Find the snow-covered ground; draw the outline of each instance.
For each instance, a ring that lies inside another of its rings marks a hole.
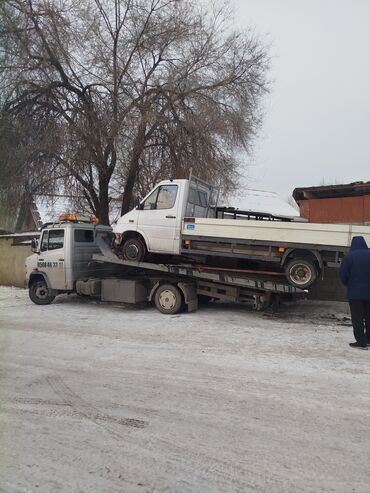
[[[102,304],[73,296],[62,296],[51,305],[43,307],[32,305],[25,290],[0,287],[0,491],[5,492],[322,492],[370,492],[370,351],[351,350],[348,345],[352,338],[346,305],[302,302],[277,316],[265,316],[243,307],[216,303],[202,308],[196,313],[164,316],[151,307],[132,307]]]

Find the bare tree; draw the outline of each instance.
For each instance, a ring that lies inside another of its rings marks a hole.
[[[55,130],[53,119],[49,120],[46,114],[42,120],[31,113],[22,117],[3,111],[0,114],[0,200],[3,204],[13,209],[21,208],[25,209],[33,203],[34,194],[55,193],[57,181],[66,177],[60,174],[63,170],[50,160],[58,148],[58,134]]]
[[[31,112],[37,118],[51,120],[58,145],[50,150],[50,166],[59,170],[57,175],[67,189],[84,196],[90,209],[105,223],[109,223],[109,204],[111,196],[117,194],[122,197],[121,213],[127,212],[135,194],[145,193],[152,182],[169,174],[173,177],[185,176],[192,166],[198,175],[218,181],[231,189],[237,180],[238,163],[235,157],[241,148],[248,149],[259,124],[259,101],[266,89],[266,55],[264,47],[249,33],[239,33],[231,31],[224,8],[204,11],[192,0],[63,0],[9,0],[0,6],[3,24],[0,34],[3,38],[2,75],[7,96],[6,110],[19,118]]]

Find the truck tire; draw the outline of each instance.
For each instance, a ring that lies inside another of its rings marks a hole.
[[[145,245],[141,239],[137,237],[133,237],[135,238],[130,238],[124,242],[121,249],[124,259],[130,261],[137,261],[139,262],[144,260],[146,253],[146,249]]]
[[[55,299],[56,295],[55,291],[50,289],[47,285],[45,281],[41,280],[39,281],[33,282],[29,288],[29,296],[33,303],[40,305],[46,305],[51,303]]]
[[[318,276],[318,272],[316,266],[312,261],[304,259],[292,259],[286,264],[285,268],[285,272],[287,279],[292,286],[302,289],[305,289],[309,287],[314,283]]]
[[[155,294],[154,301],[157,308],[161,313],[166,314],[175,314],[182,310],[183,302],[181,291],[175,286],[171,284],[165,284],[158,287]]]

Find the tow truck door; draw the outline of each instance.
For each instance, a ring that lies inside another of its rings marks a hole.
[[[65,256],[65,230],[61,228],[59,229],[55,228],[47,230],[44,230],[40,242],[40,250],[37,261],[37,270],[45,273],[52,289],[63,290],[67,288],[66,283]]]

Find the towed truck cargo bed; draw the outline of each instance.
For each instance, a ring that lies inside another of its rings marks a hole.
[[[202,237],[204,241],[208,238],[221,239],[236,239],[252,241],[266,241],[271,244],[275,242],[281,245],[285,243],[302,246],[303,243],[312,246],[341,247],[345,250],[350,247],[352,236],[363,236],[369,245],[370,243],[370,226],[335,224],[322,224],[298,222],[281,222],[250,220],[234,219],[196,218],[185,218],[183,223],[182,232],[182,239],[198,237]]]

